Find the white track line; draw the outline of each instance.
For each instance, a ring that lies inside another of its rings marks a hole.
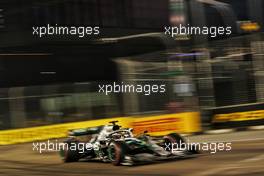
[[[263,130],[264,129],[264,125],[259,125],[261,126],[252,126],[248,127],[248,129],[253,130]]]
[[[206,134],[221,134],[233,132],[236,130],[234,129],[221,129],[217,130],[210,130],[203,132]]]
[[[196,174],[197,176],[201,176],[216,175],[220,172],[221,172],[232,169],[238,169],[242,167],[241,164],[244,163],[254,162],[257,161],[264,160],[264,155],[257,155],[257,156],[245,159],[241,161],[234,163],[236,164],[222,165],[221,167],[212,169],[207,171]]]

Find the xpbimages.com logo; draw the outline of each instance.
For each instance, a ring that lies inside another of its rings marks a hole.
[[[209,27],[205,26],[201,27],[195,26],[190,26],[189,24],[185,25],[180,24],[179,26],[165,26],[164,29],[164,34],[169,36],[174,37],[178,35],[207,35],[213,38],[223,35],[227,35],[227,36],[232,34],[232,27],[228,26],[229,27],[217,27],[213,26]]]
[[[75,35],[79,37],[80,38],[82,38],[86,36],[95,35],[99,35],[100,33],[100,28],[97,26],[93,27],[89,26],[77,26],[79,27],[73,26],[69,26],[71,27],[65,26],[59,26],[56,24],[53,26],[49,24],[46,25],[48,26],[33,26],[32,29],[33,30],[32,33],[34,36],[42,37],[46,36],[59,35]]]
[[[105,93],[103,94],[108,95],[111,93],[141,93],[145,95],[150,95],[153,93],[165,93],[166,91],[166,85],[164,84],[128,84],[124,84],[122,81],[120,84],[115,82],[112,84],[104,84],[98,85],[98,92],[101,93]]]
[[[231,151],[232,149],[232,143],[230,142],[206,142],[200,143],[188,142],[184,142],[180,141],[179,143],[165,143],[164,149],[167,151],[171,151],[172,153],[180,151],[203,151],[208,152],[212,154],[214,154],[219,151]]]
[[[77,142],[79,143],[73,142],[66,143],[64,142],[59,142],[58,140],[52,141],[49,140],[45,142],[33,142],[32,145],[32,150],[40,153],[47,152],[57,152],[62,150],[66,150],[77,151],[80,153],[83,153],[88,150],[95,150],[97,146],[92,145],[94,144],[83,142]]]

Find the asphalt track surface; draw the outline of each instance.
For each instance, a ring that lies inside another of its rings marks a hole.
[[[247,131],[243,132],[237,132],[226,134],[203,135],[193,136],[186,138],[191,142],[232,142],[232,151],[221,151],[211,154],[208,152],[204,152],[196,157],[182,160],[173,161],[132,166],[114,166],[109,163],[93,162],[84,161],[76,163],[63,163],[56,152],[50,152],[40,153],[32,150],[32,143],[7,146],[0,146],[0,175],[9,176],[38,175],[43,176],[51,175],[72,176],[92,176],[118,175],[130,176],[134,175],[139,176],[157,176],[161,175],[176,176],[264,176],[264,131]]]

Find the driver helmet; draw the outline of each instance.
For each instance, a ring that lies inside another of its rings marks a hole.
[[[114,125],[113,127],[113,131],[119,130],[120,128],[120,126],[118,125]]]

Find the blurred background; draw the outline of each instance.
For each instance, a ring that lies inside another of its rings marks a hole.
[[[264,0],[258,0],[0,0],[0,170],[0,175],[53,175],[59,173],[66,176],[85,175],[97,175],[156,176],[160,175],[177,176],[263,176],[264,146],[264,13]],[[184,135],[187,142],[205,143],[232,142],[232,151],[218,151],[214,155],[204,151],[197,157],[158,164],[130,167],[115,167],[110,164],[95,162],[62,163],[57,152],[46,151],[41,154],[33,149],[32,143],[47,140],[59,140],[66,137],[68,130],[106,124],[113,120],[119,120],[120,125],[134,128],[134,133],[148,130],[148,134],[162,135],[174,132]],[[48,26],[100,26],[100,34],[86,36],[81,38],[76,35],[47,35],[42,37],[34,36],[32,27]],[[166,85],[166,92],[147,95],[135,93],[99,93],[99,85],[112,83],[138,85]],[[180,25],[199,27],[232,27],[232,35],[219,35],[213,38],[207,35],[165,35],[165,26],[179,27]]]
[[[204,128],[211,128],[212,118],[215,114],[231,113],[245,111],[263,110],[264,92],[264,37],[263,33],[264,13],[264,2],[260,0],[149,0],[75,0],[0,0],[0,130],[37,126],[67,122],[71,122],[134,115],[146,115],[197,111],[201,112],[202,124]],[[40,38],[32,35],[32,26],[46,26],[47,24],[65,26],[100,26],[100,35],[81,38],[74,36],[47,36]],[[132,93],[106,95],[98,92],[98,85],[115,82],[130,84],[166,84],[166,94],[152,94],[148,96]],[[215,38],[205,35],[179,35],[172,37],[164,35],[164,26],[179,26],[180,24],[201,27],[205,26],[210,27],[232,27],[232,34],[228,36],[219,36]],[[264,123],[258,120],[255,124]]]

